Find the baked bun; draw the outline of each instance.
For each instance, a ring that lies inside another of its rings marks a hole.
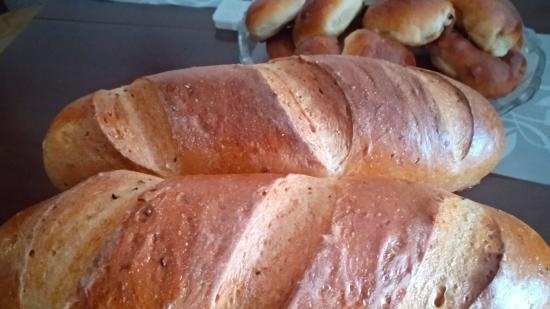
[[[266,48],[269,59],[292,56],[294,53],[295,48],[294,44],[292,40],[291,29],[284,29],[271,38],[267,39],[266,44]]]
[[[365,29],[360,29],[353,32],[345,38],[343,54],[350,55],[364,56],[381,59],[403,65],[415,65],[416,63],[415,58],[413,53],[403,45],[396,41],[382,36],[372,31]]]
[[[380,0],[368,8],[363,19],[363,26],[366,28],[382,34],[387,35],[404,44],[410,46],[420,46],[431,42],[438,38],[445,28],[445,27],[453,25],[455,17],[454,9],[451,3],[446,0]]]
[[[274,35],[288,23],[294,19],[303,6],[306,0],[257,0],[251,5],[246,14],[246,25],[249,32],[253,37],[260,41],[263,41]]]
[[[323,36],[314,36],[302,41],[301,43],[296,46],[295,54],[299,55],[339,54],[341,53],[341,48],[338,39],[333,37]]]
[[[515,46],[519,43],[521,47],[523,27],[520,15],[514,6],[507,0],[451,0],[457,12],[457,23],[467,32],[469,37],[479,47],[495,56],[500,57],[504,56]]]
[[[505,57],[499,58],[481,50],[474,45],[459,33],[455,31],[446,31],[443,35],[428,48],[433,65],[446,74],[466,84],[475,89],[487,98],[494,98],[501,97],[509,93],[519,85],[525,76],[526,68],[526,61],[522,54],[515,49],[510,50]]]
[[[326,0],[322,1],[314,0],[308,0],[296,19],[293,34],[293,38],[296,45],[300,44],[304,40],[317,35],[336,37],[341,34],[345,30],[362,8],[363,4],[362,0]]]

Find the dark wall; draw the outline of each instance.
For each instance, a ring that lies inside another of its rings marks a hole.
[[[7,9],[3,0],[0,0],[0,14],[1,14],[7,11]]]
[[[537,32],[542,33],[550,33],[550,0],[510,0],[516,7],[522,16],[525,25],[531,28],[536,29]]]

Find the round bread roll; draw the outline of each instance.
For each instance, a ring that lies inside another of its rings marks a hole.
[[[457,12],[457,21],[458,25],[464,28],[471,40],[475,42],[480,48],[498,57],[506,55],[516,44],[521,43],[523,29],[522,22],[520,15],[514,6],[507,0],[479,0],[475,1],[469,0],[451,0]]]
[[[501,97],[507,94],[517,87],[523,79],[526,71],[526,60],[520,52],[514,49],[510,50],[506,56],[499,58],[481,50],[474,45],[459,33],[455,31],[446,31],[439,39],[428,48],[433,65],[446,74],[457,79],[475,89],[487,98],[496,98]]]
[[[274,35],[288,23],[294,19],[305,3],[306,0],[256,0],[249,8],[246,14],[246,25],[249,32],[253,37],[260,41],[263,41]]]
[[[360,11],[363,5],[362,0],[308,0],[296,19],[293,34],[294,43],[298,46],[303,41],[317,35],[336,37],[344,31]]]
[[[291,29],[284,29],[271,38],[267,39],[266,44],[266,48],[269,59],[274,59],[276,58],[292,56],[294,53],[295,48],[294,44],[292,40]]]
[[[372,31],[365,29],[360,29],[353,32],[345,38],[343,54],[350,55],[364,56],[381,59],[403,65],[416,65],[414,54],[404,46],[398,42],[388,38],[386,38]]]
[[[366,28],[389,36],[403,44],[410,46],[421,46],[436,40],[447,26],[453,25],[455,18],[455,13],[452,4],[446,0],[379,0],[373,5],[369,7],[364,16],[362,25]]]
[[[328,54],[341,54],[341,48],[339,42],[336,38],[324,36],[313,36],[303,41],[297,45],[295,52],[296,55],[305,55]]]

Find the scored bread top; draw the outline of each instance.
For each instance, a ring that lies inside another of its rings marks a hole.
[[[488,308],[519,304],[532,308],[546,308],[550,303],[550,249],[534,231],[513,217],[446,192],[421,185],[392,180],[372,178],[365,181],[292,175],[286,176],[267,174],[184,176],[163,181],[145,174],[124,171],[101,174],[57,196],[18,215],[0,227],[0,264],[0,291],[2,308],[179,308],[303,308],[382,307],[390,305],[402,308]]]
[[[380,176],[428,183],[453,191],[474,185],[497,164],[503,149],[503,130],[498,115],[487,100],[466,86],[433,72],[398,66],[388,62],[361,57],[324,55],[283,58],[256,66],[230,65],[193,68],[163,73],[139,79],[131,85],[109,91],[100,91],[68,107],[56,117],[44,141],[44,161],[49,176],[58,187],[65,188],[100,171],[125,168],[162,175],[271,172],[280,173],[298,173],[316,176],[345,175],[361,177]],[[73,113],[74,109],[86,109],[86,113]]]
[[[447,0],[379,0],[368,8],[363,18],[363,26],[368,29],[393,38],[403,44],[411,46],[420,46],[431,42],[438,38],[445,28],[454,24],[455,18],[455,11],[452,4]]]

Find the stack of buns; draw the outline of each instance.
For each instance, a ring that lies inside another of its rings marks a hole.
[[[270,59],[297,54],[344,54],[378,58],[404,65],[415,65],[424,61],[415,61],[415,57],[430,57],[431,63],[428,68],[433,68],[470,86],[488,98],[496,98],[504,96],[515,89],[524,78],[527,64],[521,52],[523,29],[521,17],[509,0],[376,0],[365,9],[362,0],[301,0],[297,1],[257,0],[251,6],[246,15],[246,25],[251,36],[260,41],[265,41]]]

